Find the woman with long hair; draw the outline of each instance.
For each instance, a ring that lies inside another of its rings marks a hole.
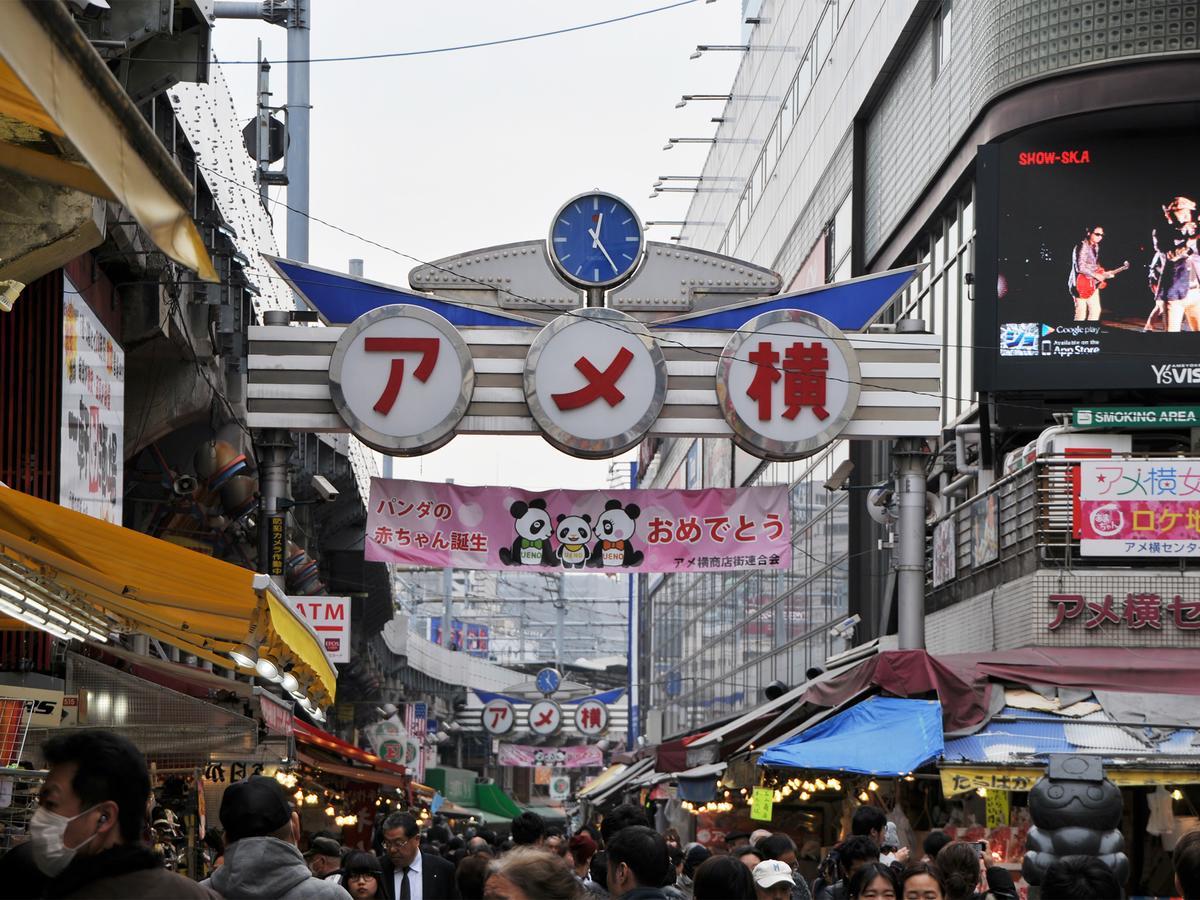
[[[938,852],[936,865],[943,877],[945,900],[971,900],[983,875],[980,851],[976,845],[962,841],[953,841]]]

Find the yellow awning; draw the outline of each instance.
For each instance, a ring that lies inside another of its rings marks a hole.
[[[0,166],[123,204],[166,255],[212,282],[219,280],[189,211],[192,189],[167,151],[60,2],[12,0],[0,4]]]
[[[967,766],[949,765],[939,769],[944,795],[949,797],[981,790],[1028,791],[1045,773],[1045,765],[1032,767],[994,766]],[[1106,766],[1103,774],[1115,784],[1122,787],[1195,784],[1200,783],[1200,772],[1191,766],[1184,768],[1176,761],[1174,765],[1165,765],[1159,768]]]
[[[64,611],[73,606],[106,618],[118,630],[145,632],[222,666],[232,665],[227,653],[246,638],[256,609],[263,624],[263,646],[278,646],[290,652],[297,662],[295,672],[303,683],[307,674],[313,679],[313,692],[335,697],[336,675],[316,636],[292,609],[268,592],[262,598],[254,588],[252,571],[0,486],[0,565],[6,572],[29,575],[64,603]]]
[[[619,763],[614,763],[609,766],[576,792],[577,798],[583,799],[601,788],[626,771],[627,765]]]

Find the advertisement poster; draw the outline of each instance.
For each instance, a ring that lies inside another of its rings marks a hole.
[[[1200,306],[1197,206],[1200,196],[1195,179],[1173,156],[1171,143],[1152,133],[1123,131],[1109,115],[1036,128],[1006,141],[982,148],[977,257],[977,387],[996,391],[1027,389],[1194,388],[1200,384]],[[1188,124],[1172,137],[1187,142],[1196,126]]]
[[[524,568],[536,571],[589,570],[628,573],[754,569],[789,569],[791,562],[791,526],[786,486],[684,491],[667,490],[529,491],[504,487],[477,487],[376,478],[372,480],[366,535],[366,559],[411,566],[498,570]]]
[[[936,587],[954,579],[956,574],[956,524],[953,516],[941,521],[934,527],[933,532],[932,584]]]
[[[1098,459],[1081,461],[1079,503],[1081,550],[1083,556],[1128,557],[1183,557],[1200,556],[1200,459],[1123,460]]]
[[[999,555],[998,495],[993,493],[972,503],[971,512],[973,565],[977,567],[997,560]]]
[[[576,745],[556,747],[544,746],[531,746],[501,743],[499,754],[499,765],[527,768],[570,768],[599,767],[603,765],[603,755],[600,749],[593,745]]]
[[[59,481],[59,504],[117,525],[122,524],[124,397],[125,365],[123,352],[64,273],[63,314],[63,355]]]

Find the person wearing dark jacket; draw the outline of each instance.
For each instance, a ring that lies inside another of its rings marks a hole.
[[[387,816],[382,825],[383,848],[387,856],[382,860],[383,874],[383,897],[387,900],[459,900],[454,865],[434,853],[424,853],[419,845],[420,832],[415,818],[409,814],[397,812]]]
[[[297,846],[300,830],[298,813],[294,812],[284,788],[273,778],[259,775],[228,785],[223,795],[219,814],[228,844],[224,863],[202,885],[209,886],[227,900],[349,900],[349,894],[336,883],[313,876]]]
[[[611,896],[620,900],[665,900],[666,896],[660,886],[670,883],[671,867],[664,838],[647,826],[627,826],[616,832],[606,844],[607,862],[607,885]]]
[[[144,756],[124,737],[98,730],[73,730],[48,740],[43,750],[48,769],[29,828],[31,857],[39,870],[50,879],[44,890],[47,897],[126,898],[134,897],[215,898],[216,894],[193,881],[163,868],[163,859],[142,842],[147,802],[152,790]]]

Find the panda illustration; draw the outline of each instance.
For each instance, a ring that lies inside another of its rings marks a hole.
[[[597,540],[588,563],[589,567],[637,567],[645,557],[642,551],[635,550],[630,541],[636,530],[636,522],[641,510],[636,504],[623,505],[619,500],[610,499],[596,521],[595,528]]]
[[[510,513],[514,519],[514,526],[517,536],[511,547],[502,547],[499,551],[500,561],[507,566],[539,566],[552,567],[557,564],[551,538],[553,531],[549,514],[546,510],[546,501],[542,498],[536,498],[528,502],[516,501],[510,507]]]
[[[560,545],[557,550],[557,555],[564,568],[582,568],[587,564],[589,556],[588,542],[593,535],[590,515],[558,516],[555,533]]]

